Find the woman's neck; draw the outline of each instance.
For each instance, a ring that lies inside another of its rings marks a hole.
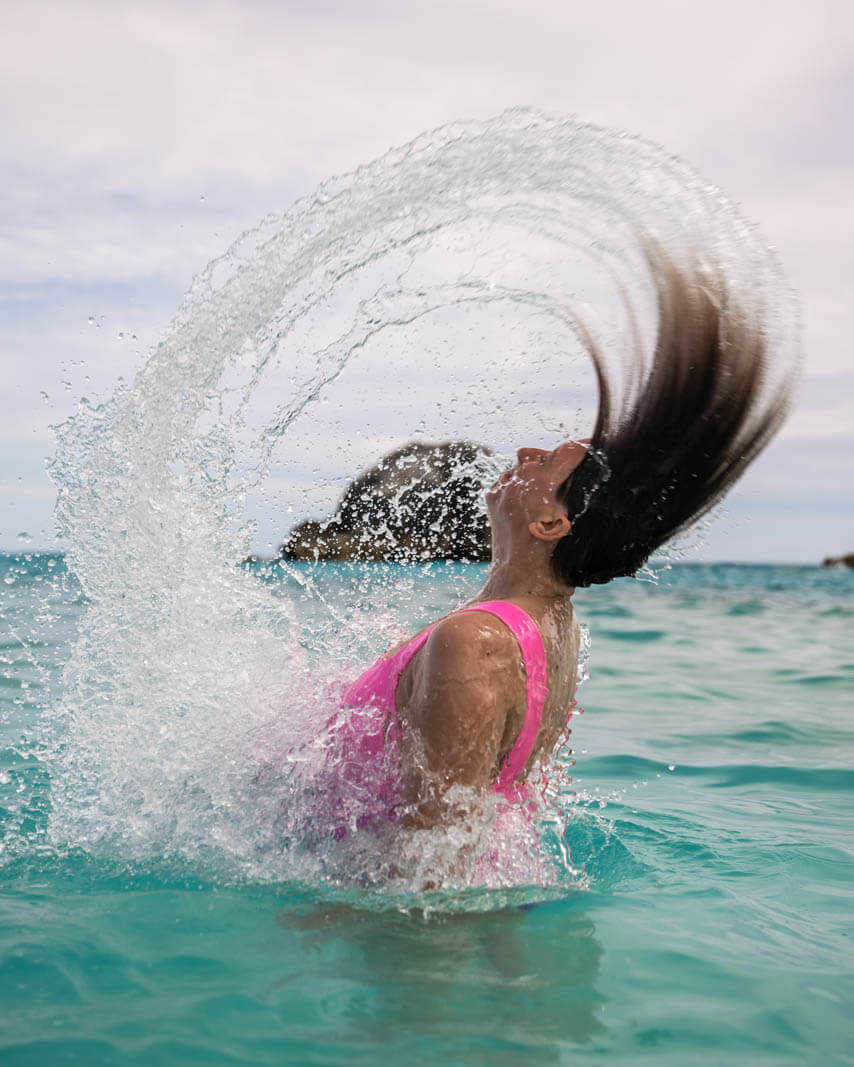
[[[506,561],[494,560],[487,576],[486,581],[479,595],[479,599],[513,599],[531,597],[545,600],[568,599],[574,594],[574,589],[563,584],[552,572],[550,566],[533,566],[531,560],[520,561],[512,560]]]

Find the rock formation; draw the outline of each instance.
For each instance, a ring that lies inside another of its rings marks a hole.
[[[334,515],[328,520],[309,520],[296,526],[279,550],[281,559],[426,561],[435,559],[485,561],[490,559],[490,533],[483,506],[483,476],[489,449],[468,442],[456,441],[437,444],[409,443],[390,453],[348,486]]]
[[[825,557],[822,564],[825,567],[841,567],[854,568],[854,552],[837,557]]]

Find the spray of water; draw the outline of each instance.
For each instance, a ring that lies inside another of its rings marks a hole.
[[[354,833],[343,842],[324,833],[313,772],[328,758],[327,722],[337,709],[329,683],[472,592],[470,575],[456,584],[442,571],[441,591],[401,570],[283,568],[255,571],[238,565],[259,541],[273,544],[296,519],[329,512],[348,480],[406,439],[465,439],[490,445],[500,457],[520,443],[550,441],[589,429],[596,405],[592,376],[575,338],[579,317],[616,360],[625,349],[628,302],[648,337],[654,329],[654,298],[639,235],[655,238],[676,262],[700,259],[725,272],[745,308],[775,308],[773,345],[793,335],[793,310],[774,258],[732,206],[683,163],[643,140],[567,120],[515,110],[484,124],[455,124],[430,133],[341,178],[244,235],[195,280],[166,335],[133,380],[100,405],[85,403],[61,429],[52,474],[59,492],[58,523],[88,604],[54,719],[51,834],[53,841],[143,864],[178,861],[221,878],[299,879],[368,886],[388,878],[416,888],[448,856],[470,855],[456,880],[506,885],[572,881],[560,834],[569,794],[565,768],[542,780],[543,808],[536,832],[491,807],[476,824],[399,846],[409,865],[378,862],[377,835]]]

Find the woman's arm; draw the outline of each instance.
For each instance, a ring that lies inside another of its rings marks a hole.
[[[449,617],[436,625],[412,667],[411,675],[398,690],[399,712],[406,738],[407,784],[411,809],[407,821],[412,828],[429,828],[454,816],[446,794],[455,785],[486,792],[496,776],[500,761],[510,748],[524,720],[526,694],[518,644],[504,624],[486,613],[468,613]]]

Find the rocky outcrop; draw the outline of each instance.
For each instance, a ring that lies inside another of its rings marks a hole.
[[[409,443],[388,454],[347,488],[333,517],[327,520],[310,520],[297,525],[279,550],[282,559],[426,561],[435,559],[485,561],[490,559],[490,534],[483,507],[483,476],[489,449],[467,442],[448,442],[437,444]]]
[[[826,557],[821,564],[825,567],[841,567],[854,568],[854,553],[850,553],[839,557]]]

